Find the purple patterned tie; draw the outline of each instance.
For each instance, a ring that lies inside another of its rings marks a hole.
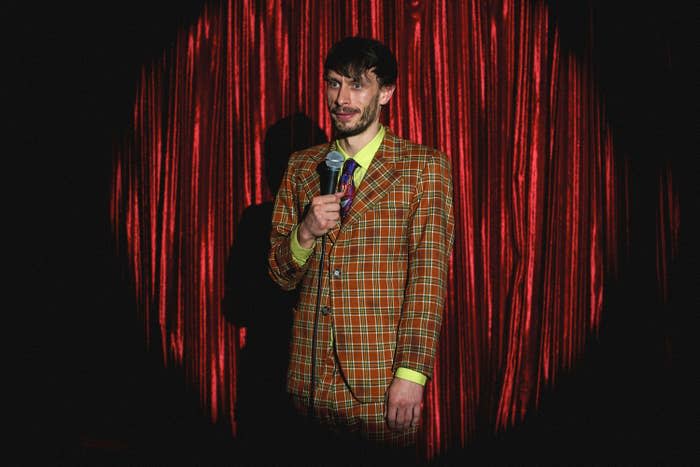
[[[353,177],[354,170],[360,165],[352,158],[347,158],[344,164],[343,171],[339,183],[339,191],[345,191],[345,195],[341,200],[341,214],[342,218],[345,218],[352,204],[355,194],[355,187]]]

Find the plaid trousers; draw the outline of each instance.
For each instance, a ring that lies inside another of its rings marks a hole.
[[[323,428],[340,437],[352,440],[369,442],[374,445],[400,448],[414,445],[416,441],[418,426],[402,431],[392,431],[388,426],[384,416],[384,401],[374,402],[360,402],[352,394],[341,372],[334,350],[329,346],[324,359],[317,363],[317,380],[314,401],[313,418]],[[301,414],[307,414],[309,409],[309,398],[293,394],[292,398],[295,409]]]

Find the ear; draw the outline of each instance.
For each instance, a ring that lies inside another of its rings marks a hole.
[[[392,97],[396,87],[393,83],[392,85],[388,85],[380,87],[379,104],[384,105],[388,103],[391,98]]]

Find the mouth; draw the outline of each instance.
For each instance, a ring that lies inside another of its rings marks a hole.
[[[349,121],[354,115],[359,113],[359,111],[354,109],[344,108],[336,108],[330,112],[335,116],[336,120],[344,122]]]

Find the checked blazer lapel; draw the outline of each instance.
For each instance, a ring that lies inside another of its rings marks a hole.
[[[354,201],[346,219],[343,223],[340,230],[342,232],[363,217],[365,212],[370,209],[386,195],[394,184],[398,183],[399,175],[394,169],[394,160],[397,155],[399,150],[396,137],[387,130],[387,132],[356,194]],[[338,233],[336,228],[330,233],[334,233],[333,240],[334,242]]]

